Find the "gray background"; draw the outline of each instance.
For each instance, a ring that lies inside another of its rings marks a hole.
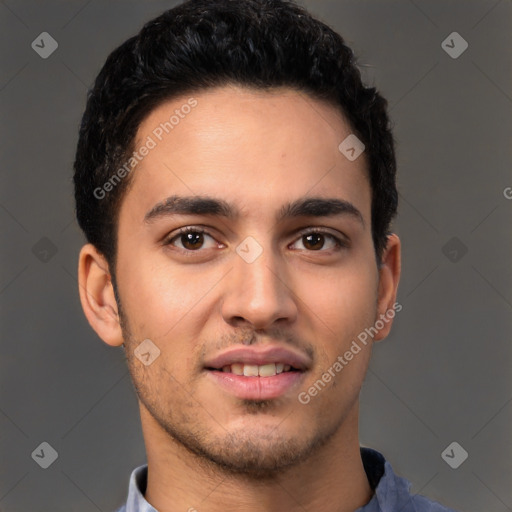
[[[390,337],[376,346],[361,398],[361,443],[382,451],[397,472],[410,479],[414,490],[462,511],[512,511],[511,259],[512,239],[510,232],[512,203],[503,192],[512,185],[510,140],[512,101],[511,86],[512,0],[318,1],[303,2],[311,11],[338,30],[357,53],[366,82],[376,84],[389,101],[398,146],[400,213],[394,228],[403,240],[403,273],[398,300],[403,304]],[[109,52],[175,1],[29,1],[7,0],[0,3],[1,54],[0,101],[1,110],[0,221],[2,248],[0,275],[1,332],[0,359],[0,511],[5,512],[59,512],[112,511],[125,500],[130,470],[146,461],[137,403],[121,349],[108,348],[87,324],[80,307],[76,281],[78,252],[84,240],[74,219],[71,179],[77,132],[87,90]],[[458,469],[450,468],[440,454],[455,440],[470,454]],[[461,56],[453,60],[440,45],[455,30],[470,44]],[[60,46],[48,59],[42,59],[30,45],[45,30]],[[58,452],[58,459],[47,469],[42,469],[30,455],[45,441]]]

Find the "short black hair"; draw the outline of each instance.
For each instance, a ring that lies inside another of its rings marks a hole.
[[[387,113],[387,102],[374,88],[363,85],[353,52],[338,33],[293,2],[284,0],[188,0],[145,24],[139,33],[122,44],[109,55],[88,94],[86,107],[81,123],[74,167],[74,182],[77,220],[87,239],[105,256],[115,283],[115,268],[119,211],[122,199],[129,186],[131,174],[119,180],[105,193],[104,185],[112,179],[134,151],[135,138],[139,125],[149,113],[163,102],[182,95],[231,84],[264,90],[280,87],[290,87],[339,108],[348,120],[354,133],[364,143],[372,194],[371,217],[373,241],[378,262],[386,245],[389,227],[397,209],[398,196],[395,182],[396,166],[394,142]]]

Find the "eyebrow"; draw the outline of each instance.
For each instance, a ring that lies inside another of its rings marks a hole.
[[[209,215],[232,219],[240,218],[240,209],[224,200],[208,196],[181,196],[173,195],[158,203],[145,214],[144,223],[151,223],[159,219],[175,215]],[[348,201],[336,198],[310,197],[304,197],[283,205],[276,216],[276,223],[289,219],[303,216],[308,217],[331,217],[339,215],[347,215],[356,219],[364,226],[364,220],[360,211]]]

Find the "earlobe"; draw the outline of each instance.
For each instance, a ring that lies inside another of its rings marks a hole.
[[[379,284],[378,293],[377,316],[376,321],[381,321],[384,325],[375,336],[374,340],[378,341],[386,338],[390,331],[393,319],[397,311],[401,310],[401,305],[397,305],[396,299],[398,286],[401,272],[401,245],[399,237],[395,234],[390,234],[387,238],[387,244],[382,256],[381,263],[379,270]]]
[[[87,244],[82,247],[79,257],[78,278],[80,299],[84,313],[91,326],[102,340],[110,346],[119,346],[124,342],[118,314],[118,309],[111,280],[108,264],[103,255],[91,244]]]

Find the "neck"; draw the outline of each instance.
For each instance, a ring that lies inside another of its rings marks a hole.
[[[265,512],[317,510],[343,512],[351,512],[368,503],[373,493],[371,489],[361,460],[358,436],[358,408],[357,403],[336,433],[326,444],[301,464],[291,467],[274,479],[266,481],[254,480],[247,476],[228,474],[221,468],[208,466],[197,456],[192,454],[162,430],[145,408],[141,405],[141,415],[148,462],[148,477],[145,499],[160,512],[217,512],[242,509],[247,512]]]

